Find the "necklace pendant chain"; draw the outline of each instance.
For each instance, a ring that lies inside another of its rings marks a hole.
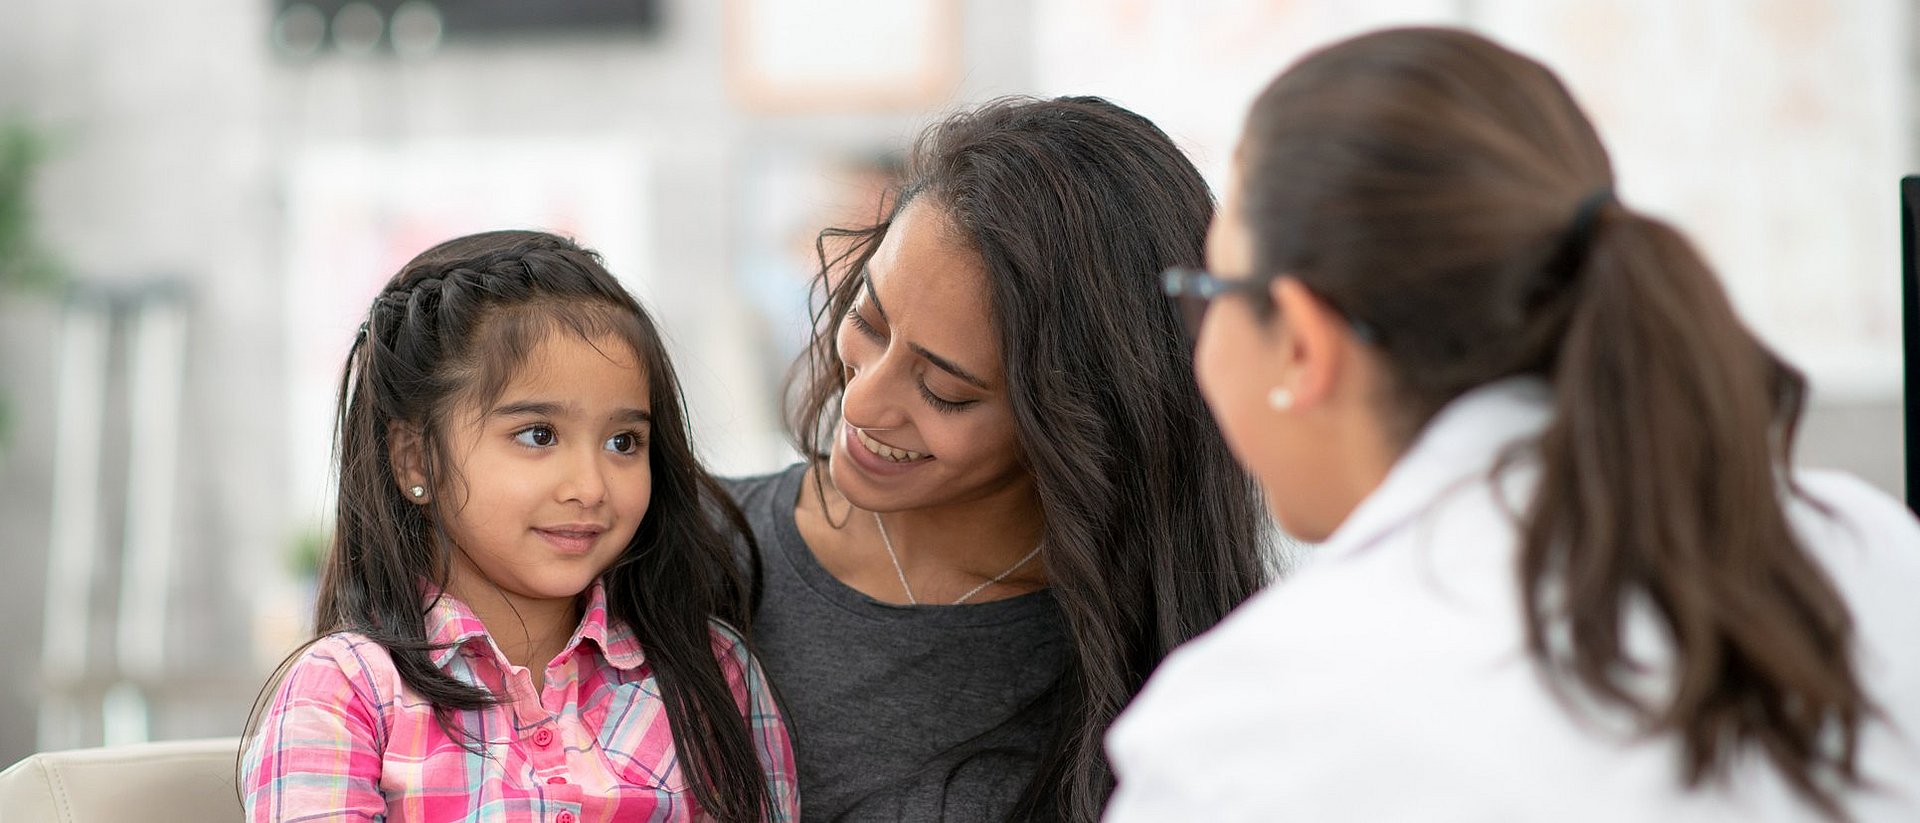
[[[910,605],[920,604],[908,581],[880,514],[874,511],[873,516],[882,539],[883,545],[896,572],[897,577]],[[1028,553],[1014,564],[974,587],[953,601],[950,605],[961,605],[991,585],[1001,582],[1008,576],[1034,559],[1041,551],[1043,543],[1036,546]]]
[[[918,601],[908,582],[898,558],[879,513],[875,512],[873,516],[882,538],[883,544],[895,570],[899,581],[910,605],[919,605]]]

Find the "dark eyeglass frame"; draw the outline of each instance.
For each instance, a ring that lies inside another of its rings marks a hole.
[[[1206,313],[1214,300],[1227,295],[1240,295],[1253,302],[1256,310],[1265,315],[1275,308],[1269,285],[1283,275],[1277,272],[1241,278],[1226,278],[1202,269],[1183,267],[1173,267],[1161,272],[1162,291],[1175,302],[1191,340],[1196,340]],[[1378,331],[1368,323],[1356,319],[1328,301],[1328,305],[1345,320],[1357,338],[1365,343],[1378,345],[1380,338]]]

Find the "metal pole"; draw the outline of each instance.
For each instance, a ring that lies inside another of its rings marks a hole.
[[[127,511],[116,643],[120,675],[133,688],[119,691],[118,710],[104,713],[106,745],[145,742],[149,737],[144,684],[151,684],[164,673],[165,646],[171,578],[175,557],[175,518],[179,478],[177,473],[187,322],[185,307],[177,298],[164,294],[146,296],[133,304],[129,346],[129,458],[126,495]]]
[[[99,554],[101,451],[110,323],[106,304],[90,300],[70,300],[64,309],[59,346],[51,504],[52,516],[45,597],[42,662],[43,695],[38,727],[39,749],[52,750],[84,745],[83,716],[69,690],[87,673],[91,610],[90,590]]]

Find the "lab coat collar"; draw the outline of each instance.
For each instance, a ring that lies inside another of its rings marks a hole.
[[[1412,522],[1453,489],[1489,475],[1501,457],[1514,444],[1539,438],[1553,414],[1551,386],[1538,377],[1507,378],[1473,389],[1446,405],[1426,426],[1380,484],[1354,510],[1314,554],[1317,562],[1327,562],[1360,553]]]

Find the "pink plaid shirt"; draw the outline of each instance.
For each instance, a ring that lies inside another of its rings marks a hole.
[[[426,614],[432,642],[452,646],[432,653],[433,663],[454,678],[511,699],[493,707],[452,713],[450,725],[465,735],[448,735],[427,701],[403,684],[385,648],[356,633],[335,633],[318,640],[289,668],[245,753],[242,780],[250,821],[547,821],[551,823],[601,823],[605,821],[682,821],[702,819],[676,751],[658,684],[635,637],[624,625],[608,625],[604,589],[596,581],[581,623],[570,642],[547,667],[543,689],[535,693],[529,671],[510,664],[466,605],[442,595]],[[763,764],[775,822],[799,818],[792,746],[760,667],[731,630],[715,625],[714,648]],[[468,734],[484,742],[484,756],[462,747]]]

